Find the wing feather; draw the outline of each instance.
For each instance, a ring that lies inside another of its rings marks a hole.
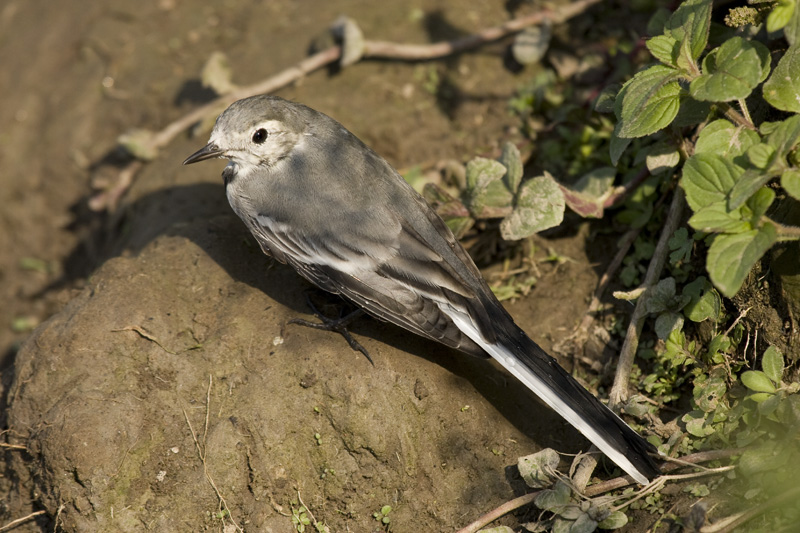
[[[459,329],[446,313],[439,308],[442,303],[464,309],[469,307],[470,295],[468,286],[460,280],[446,262],[412,232],[405,231],[405,226],[391,242],[363,241],[356,246],[330,234],[310,240],[287,225],[276,223],[263,215],[248,220],[248,225],[261,246],[278,260],[289,264],[308,280],[322,289],[345,297],[375,317],[402,327],[415,333],[476,356],[487,357],[485,351]]]

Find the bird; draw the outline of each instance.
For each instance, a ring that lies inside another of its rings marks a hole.
[[[266,254],[294,268],[303,277],[321,289],[343,297],[372,316],[471,355],[493,358],[580,432],[634,480],[644,485],[661,473],[652,456],[656,449],[579,383],[521,329],[491,291],[472,259],[437,213],[390,164],[336,120],[305,105],[271,95],[256,95],[233,102],[216,120],[207,144],[184,160],[184,165],[215,158],[229,159],[222,173],[228,201]]]

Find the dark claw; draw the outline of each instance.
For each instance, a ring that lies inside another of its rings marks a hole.
[[[319,323],[312,322],[302,319],[293,319],[289,320],[288,324],[296,324],[321,330],[336,332],[343,336],[353,350],[361,352],[374,367],[374,363],[367,350],[357,341],[351,336],[347,328],[352,322],[364,314],[363,310],[357,309],[343,317],[336,319],[330,319],[320,312],[311,299],[309,293],[306,293],[306,297],[307,303],[313,313],[321,322]]]

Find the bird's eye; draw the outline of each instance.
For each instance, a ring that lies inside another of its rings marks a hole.
[[[254,132],[252,137],[252,141],[258,144],[265,142],[268,136],[268,132],[264,128],[260,128]]]

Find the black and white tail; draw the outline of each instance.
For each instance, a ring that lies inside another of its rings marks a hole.
[[[518,333],[514,338],[499,339],[493,344],[483,339],[478,330],[467,316],[458,312],[449,314],[459,329],[481,347],[553,409],[578,430],[616,464],[639,483],[646,484],[661,473],[648,452],[655,452],[655,448],[634,431],[627,424],[576,381],[551,357],[518,328],[514,327]]]

